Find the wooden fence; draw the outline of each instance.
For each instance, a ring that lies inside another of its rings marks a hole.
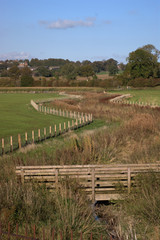
[[[32,144],[40,142],[46,140],[46,139],[55,137],[65,133],[70,130],[74,130],[82,127],[91,123],[93,120],[92,114],[86,114],[73,112],[65,110],[57,109],[53,109],[49,108],[39,105],[32,100],[31,101],[31,105],[38,111],[44,112],[44,113],[56,115],[63,117],[71,118],[72,120],[66,122],[60,123],[56,125],[41,129],[33,130],[28,133],[29,132],[25,132],[22,136],[22,134],[18,134],[18,136],[11,136],[7,138],[2,138],[1,140],[0,151],[0,155],[2,155],[13,152],[15,150],[20,149],[25,146],[29,144]]]
[[[62,232],[61,230],[57,232],[56,232],[54,228],[49,231],[50,233],[47,232],[45,228],[41,229],[40,233],[37,234],[36,231],[36,227],[37,226],[33,225],[31,234],[29,234],[27,230],[27,225],[25,228],[25,233],[20,233],[19,230],[19,226],[20,225],[16,224],[15,231],[11,231],[11,228],[10,223],[8,224],[7,229],[3,230],[1,222],[0,223],[0,240],[6,239],[9,240],[16,239],[16,240],[20,239],[29,240],[66,240],[63,236]],[[92,233],[88,234],[88,240],[93,240],[94,236]],[[83,232],[81,232],[79,233],[79,237],[78,239],[82,240],[83,238]],[[73,240],[73,233],[71,229],[70,234],[70,238],[66,238],[72,240]],[[99,236],[99,240],[101,240],[106,239],[100,233]],[[112,240],[112,236],[110,239]]]
[[[56,124],[54,126],[50,126],[47,128],[40,129],[29,131],[31,132],[26,132],[22,135],[23,134],[18,134],[18,136],[11,136],[7,138],[2,138],[1,141],[0,151],[1,151],[0,155],[5,155],[3,154],[11,153],[15,150],[20,149],[25,146],[29,144],[32,144],[39,143],[47,139],[55,137],[63,134],[71,130],[75,130],[82,127],[87,125],[91,123],[92,121],[88,119],[90,118],[84,119],[86,118],[80,119],[77,119],[62,123]]]
[[[126,100],[123,99],[129,98],[132,96],[129,94],[124,94],[126,95],[119,96],[110,100],[110,102],[117,104],[118,102],[118,104],[129,105],[133,106],[146,107],[155,108],[159,108],[160,106],[160,105],[153,103],[145,102]]]
[[[160,164],[121,164],[119,165],[85,165],[51,166],[17,166],[16,169],[17,178],[24,184],[26,182],[34,181],[40,184],[44,184],[44,182],[49,190],[54,189],[58,186],[58,182],[66,178],[75,179],[80,185],[82,190],[86,191],[89,197],[93,201],[111,200],[112,199],[116,200],[120,197],[119,190],[119,186],[121,189],[121,193],[130,192],[131,187],[134,183],[135,176],[139,173],[146,173],[150,171],[159,172],[160,174]]]
[[[40,112],[42,112],[46,114],[50,114],[60,116],[69,118],[74,119],[81,119],[83,122],[83,118],[86,121],[92,121],[93,119],[93,118],[92,114],[85,113],[81,112],[75,112],[69,111],[65,109],[65,110],[60,109],[52,108],[45,106],[42,105],[41,102],[35,102],[32,100],[31,99],[31,104],[34,108],[36,110]]]

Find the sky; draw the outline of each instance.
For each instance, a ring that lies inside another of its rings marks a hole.
[[[160,0],[26,0],[0,0],[0,60],[13,59],[26,59],[37,58],[41,59],[56,58],[68,59],[72,61],[81,61],[85,60],[96,61],[106,60],[112,57],[119,62],[125,62],[130,52],[134,51],[138,48],[148,44],[152,44],[160,50]]]

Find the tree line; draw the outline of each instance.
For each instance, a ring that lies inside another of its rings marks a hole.
[[[111,58],[107,60],[90,62],[92,61],[86,60],[81,62],[79,61],[74,62],[72,61],[61,59],[55,59],[51,58],[42,60],[37,59],[14,61],[10,60],[2,61],[0,63],[0,77],[9,77],[14,81],[16,86],[20,85],[23,86],[33,86],[34,81],[33,77],[39,77],[41,83],[36,82],[42,86],[62,86],[92,86],[113,87],[117,87],[127,85],[136,87],[153,86],[160,85],[160,62],[159,64],[160,51],[154,46],[150,44],[141,47],[130,53],[127,59],[127,64],[119,63],[115,60]],[[107,78],[102,80],[98,79],[97,74],[103,72],[108,72],[108,74],[113,78]],[[86,77],[86,80],[77,82],[77,76]],[[47,83],[46,79],[52,78],[51,83]],[[26,64],[21,69],[20,65],[21,63]]]

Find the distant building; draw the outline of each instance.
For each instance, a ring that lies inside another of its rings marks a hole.
[[[50,65],[49,70],[56,70],[60,68],[60,66],[51,66]]]
[[[26,61],[24,62],[20,62],[18,66],[20,68],[28,67],[28,63]]]

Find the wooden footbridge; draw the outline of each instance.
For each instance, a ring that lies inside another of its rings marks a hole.
[[[123,186],[123,192],[129,193],[131,187],[134,183],[135,176],[140,173],[156,172],[160,173],[160,163],[158,164],[129,164],[107,165],[75,165],[53,166],[17,166],[16,171],[17,177],[23,184],[27,182],[34,181],[40,183],[40,184],[45,183],[48,189],[55,189],[58,184],[61,180],[65,180],[65,178],[70,179],[76,179],[79,183],[81,188],[86,191],[89,197],[93,201],[114,200],[118,199],[121,195],[119,193],[117,186]]]

